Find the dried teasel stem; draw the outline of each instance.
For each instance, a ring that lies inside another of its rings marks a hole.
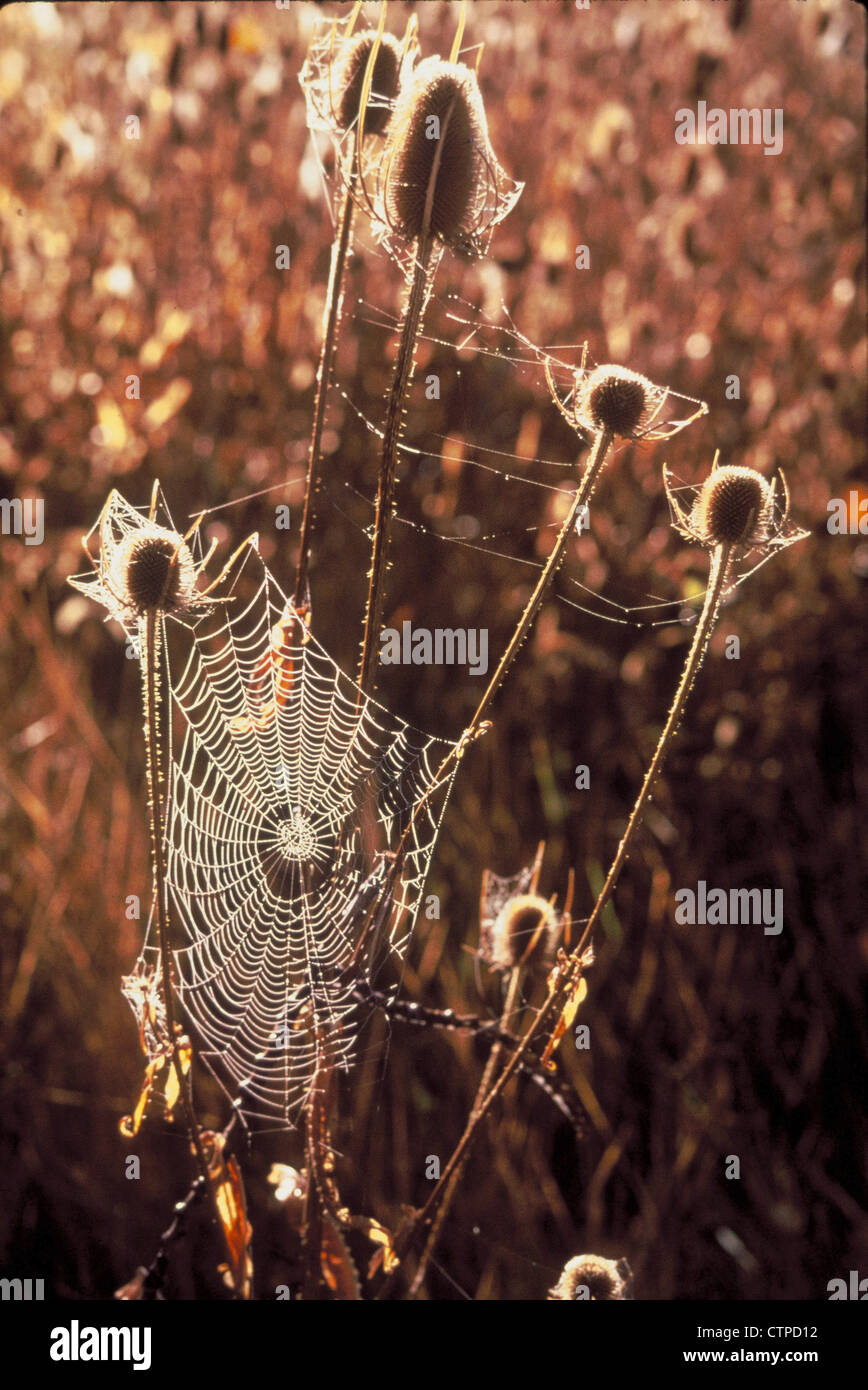
[[[292,602],[298,612],[306,602],[315,496],[318,489],[322,442],[329,386],[337,343],[341,290],[350,240],[354,209],[354,193],[357,175],[351,147],[349,164],[336,237],[333,245],[326,299],[324,332],[317,378],[317,385],[295,584]]]
[[[633,836],[640,823],[654,784],[661,770],[671,741],[680,723],[687,699],[706,652],[725,590],[730,566],[732,542],[724,541],[715,546],[711,555],[709,581],[702,609],[685,662],[673,702],[628,821],[627,826],[578,946],[577,953],[589,938],[613,892],[626,859]]]
[[[557,539],[509,642],[467,728],[464,739],[465,744],[475,737],[537,614],[547,591],[563,561],[569,540],[575,528],[580,513],[590,500],[614,438],[614,431],[602,426],[597,432],[579,485]]]
[[[342,285],[350,243],[359,173],[358,160],[365,134],[381,136],[389,123],[389,107],[368,105],[371,88],[390,99],[396,96],[403,53],[399,42],[381,30],[360,33],[348,43],[338,69],[335,119],[340,128],[349,132],[344,188],[332,252],[326,296],[323,339],[320,356],[295,585],[292,605],[299,611],[306,602],[315,499],[319,481],[322,441],[329,387],[337,344]]]
[[[705,530],[704,543],[712,547],[709,582],[701,612],[672,705],[622,839],[584,933],[562,969],[554,972],[547,996],[517,1049],[481,1104],[475,1105],[461,1138],[422,1210],[405,1228],[395,1249],[402,1258],[419,1238],[433,1229],[438,1209],[449,1192],[455,1173],[459,1175],[480,1123],[517,1070],[532,1043],[541,1036],[551,1016],[558,1018],[581,976],[583,948],[613,892],[655,780],[661,769],[670,743],[682,717],[686,701],[706,651],[714,627],[730,569],[734,543],[725,537],[735,531],[744,538],[756,523],[761,492],[758,486],[752,496],[746,490],[738,496],[746,515],[740,522],[729,507],[723,514],[722,531]],[[722,491],[719,475],[712,473],[706,483],[708,498],[704,508],[713,520],[718,516],[713,499]]]
[[[539,896],[534,888],[532,892],[515,896],[503,906],[492,929],[491,940],[492,957],[498,966],[509,971],[509,978],[499,1024],[502,1033],[507,1033],[516,1008],[525,971],[545,953],[547,943],[554,941],[560,930],[560,919],[552,904]],[[412,1298],[419,1291],[453,1197],[463,1174],[463,1163],[456,1170],[445,1193],[429,1232],[409,1293]],[[504,1047],[503,1038],[497,1038],[488,1057],[472,1107],[471,1115],[480,1107],[496,1075]]]
[[[454,1174],[460,1172],[465,1156],[482,1120],[514,1074],[531,1044],[541,1035],[549,1018],[560,1013],[581,973],[581,952],[613,891],[626,858],[630,843],[641,818],[653,784],[661,769],[668,747],[681,719],[687,698],[706,651],[726,586],[732,551],[732,543],[724,541],[715,546],[712,552],[710,576],[702,610],[668,717],[616,854],[583,935],[558,981],[553,984],[523,1040],[481,1104],[474,1107],[462,1137],[422,1211],[404,1233],[400,1254],[409,1249],[420,1232],[432,1229],[437,1210],[449,1189]]]
[[[398,97],[383,160],[386,176],[382,219],[401,241],[414,247],[411,287],[402,323],[399,349],[387,406],[375,516],[372,555],[358,682],[366,694],[373,686],[393,511],[397,455],[422,314],[433,275],[432,254],[436,245],[454,246],[484,229],[491,165],[484,111],[475,75],[463,65],[431,59],[424,61]]]
[[[715,455],[714,466],[701,488],[690,517],[686,518],[679,512],[683,533],[709,549],[711,554],[709,580],[702,609],[685,662],[673,702],[619,846],[576,951],[588,940],[615,888],[634,834],[640,822],[655,781],[661,770],[671,741],[680,723],[687,699],[706,652],[727,584],[734,550],[742,544],[768,544],[772,538],[774,511],[774,491],[759,473],[750,468],[734,466],[717,467],[719,455]]]
[[[462,758],[467,747],[484,731],[486,715],[535,618],[547,591],[565,556],[567,545],[580,513],[591,497],[613,441],[615,433],[603,427],[597,433],[580,483],[558,537],[503,655],[460,741],[443,759],[426,792],[420,799],[402,838],[402,846],[408,839],[416,820],[430,798],[443,783],[453,764]]]
[[[423,1283],[429,1262],[438,1241],[441,1230],[464,1170],[467,1159],[466,1154],[464,1161],[457,1166],[443,1195],[441,1202],[428,1231],[426,1241],[409,1292],[409,1297],[415,1297]],[[504,1045],[498,1038],[489,1054],[471,1111],[471,1119],[481,1106],[496,1074]],[[507,1029],[517,1001],[523,972],[521,964],[517,963],[511,970],[499,1028]]]
[[[164,779],[161,765],[159,731],[159,666],[162,631],[162,612],[155,604],[150,604],[139,619],[140,631],[144,626],[143,679],[143,698],[145,717],[146,766],[149,797],[149,820],[156,907],[157,930],[166,1022],[171,1048],[171,1059],[176,1076],[188,1134],[201,1179],[209,1194],[227,1258],[228,1269],[232,1271],[234,1258],[220,1210],[210,1167],[202,1145],[200,1129],[193,1105],[189,1079],[179,1060],[180,1044],[174,1005],[164,851]],[[237,1289],[232,1285],[233,1296],[237,1296]]]
[[[385,573],[393,513],[398,447],[402,430],[405,405],[414,362],[416,343],[421,324],[429,277],[429,265],[433,243],[431,237],[424,237],[418,245],[410,292],[401,327],[401,338],[387,407],[375,515],[371,563],[358,684],[364,693],[373,688],[375,663],[383,608]]]

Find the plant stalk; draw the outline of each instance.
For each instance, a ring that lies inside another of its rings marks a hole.
[[[434,1217],[408,1296],[413,1298],[420,1289],[454,1194],[461,1179],[467,1159],[465,1154],[465,1159],[458,1165],[442,1198],[439,1208]],[[471,1118],[481,1105],[494,1078],[503,1048],[503,1040],[497,1039],[490,1051],[471,1111]],[[517,963],[512,969],[500,1021],[500,1028],[506,1030],[516,1003],[523,971]]]
[[[580,512],[590,499],[604,465],[614,436],[609,430],[601,429],[597,433],[580,482],[558,537],[506,648],[476,709],[458,744],[446,755],[432,780],[429,791],[418,804],[414,820],[453,762],[460,760],[465,750],[481,731],[485,717],[527,634],[540,608],[547,591],[564,559],[568,543]]]
[[[373,686],[376,654],[382,616],[386,566],[393,514],[398,447],[403,429],[405,405],[413,369],[416,345],[427,292],[433,240],[430,236],[422,236],[417,246],[411,287],[401,327],[401,336],[386,413],[380,471],[375,513],[372,554],[358,682],[362,692],[369,693]]]
[[[159,668],[161,629],[161,615],[156,606],[148,609],[145,618],[145,649],[143,667],[143,694],[145,717],[146,767],[149,796],[149,822],[156,905],[157,931],[166,1022],[170,1043],[172,1065],[175,1071],[186,1127],[199,1172],[209,1194],[227,1258],[230,1273],[234,1272],[233,1255],[219,1210],[216,1191],[201,1140],[200,1129],[193,1105],[188,1076],[184,1074],[179,1058],[179,1040],[175,1012],[171,968],[171,952],[166,892],[164,851],[163,796],[164,779],[161,766],[159,732]],[[238,1294],[233,1280],[233,1297]]]
[[[717,617],[730,566],[731,545],[717,545],[712,553],[708,585],[703,606],[670,710],[628,821],[627,826],[582,936],[573,955],[581,952],[611,897],[626,859],[633,836],[641,820],[654,783],[661,770],[671,741],[680,723],[689,693],[704,658]]]
[[[703,660],[718,613],[730,566],[731,545],[720,545],[713,551],[708,585],[703,606],[671,708],[623,836],[582,938],[572,952],[558,982],[553,985],[520,1044],[482,1102],[471,1112],[464,1133],[427,1201],[396,1242],[396,1254],[403,1259],[423,1231],[430,1231],[439,1205],[444,1199],[454,1175],[460,1171],[481,1122],[511,1079],[532,1044],[541,1034],[551,1014],[559,1016],[581,974],[581,954],[585,943],[613,892],[655,780],[662,768],[669,745],[681,719],[690,690]],[[376,1296],[383,1297],[391,1283],[391,1277]]]
[[[355,135],[348,151],[346,182],[336,236],[333,244],[325,308],[324,333],[320,357],[299,549],[296,577],[292,602],[297,612],[306,601],[315,500],[319,485],[322,439],[325,421],[329,386],[337,344],[342,285],[350,241],[354,210],[354,196],[358,172],[354,155]]]
[[[601,428],[597,433],[580,482],[561,530],[512,636],[468,726],[464,739],[471,740],[479,729],[535,618],[548,589],[563,561],[568,543],[580,512],[590,499],[614,437],[612,433]]]

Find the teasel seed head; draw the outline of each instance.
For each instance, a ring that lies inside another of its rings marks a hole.
[[[340,56],[335,77],[336,96],[334,104],[335,116],[340,128],[345,131],[357,124],[366,69],[372,48],[377,36],[373,29],[354,35],[347,43],[344,51]],[[392,102],[398,95],[402,53],[402,46],[393,35],[383,33],[372,73],[371,92]],[[383,135],[391,117],[391,107],[381,102],[373,103],[369,99],[364,117],[364,134]]]
[[[187,611],[195,597],[195,565],[188,546],[178,533],[153,524],[148,524],[128,534],[118,547],[111,561],[110,584],[126,608],[140,616],[152,610],[175,613]]]
[[[605,1259],[595,1255],[582,1255],[573,1258],[567,1262],[556,1285],[549,1293],[549,1300],[574,1301],[584,1296],[583,1289],[587,1288],[590,1301],[620,1300],[625,1297],[626,1287],[619,1262]]]
[[[491,963],[495,968],[510,969],[521,963],[526,964],[543,958],[556,941],[561,925],[559,915],[547,900],[535,894],[521,894],[513,897],[506,902],[491,927],[490,942]]]
[[[648,379],[636,372],[620,366],[608,364],[596,367],[586,378],[578,380],[576,400],[576,414],[579,422],[594,430],[605,429],[617,436],[629,438],[634,436],[650,413],[653,399],[659,392]]]
[[[723,544],[735,545],[763,540],[768,532],[774,508],[773,491],[766,479],[753,469],[744,466],[726,465],[713,470],[704,482],[692,510],[691,519],[692,527],[705,545],[712,546]]]
[[[422,62],[400,94],[393,114],[384,161],[386,169],[385,215],[391,229],[406,240],[418,240],[426,231],[448,245],[464,245],[485,227],[486,211],[496,162],[490,148],[483,102],[475,74],[462,64],[429,59]]]

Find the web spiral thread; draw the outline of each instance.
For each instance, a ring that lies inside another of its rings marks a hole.
[[[170,687],[182,731],[174,741],[166,823],[166,867],[176,989],[187,1017],[199,1035],[201,1055],[246,1115],[269,1119],[278,1127],[293,1125],[321,1066],[348,1068],[365,1007],[354,994],[360,980],[372,981],[389,958],[402,958],[412,931],[455,767],[432,794],[438,768],[453,745],[417,732],[360,691],[310,635],[256,552],[249,552],[262,576],[252,600],[223,605],[196,625],[186,666]],[[155,949],[150,934],[138,970],[125,989],[135,1009],[143,978],[154,978]]]

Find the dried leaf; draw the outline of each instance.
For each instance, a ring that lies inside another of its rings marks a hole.
[[[163,1100],[166,1117],[170,1119],[180,1097],[180,1090],[176,1068],[168,1051],[157,1057],[146,1066],[142,1090],[134,1112],[122,1118],[119,1128],[124,1137],[131,1138],[139,1132],[149,1100],[161,1081],[163,1085]],[[192,1048],[188,1038],[181,1038],[177,1046],[177,1057],[183,1076],[188,1075],[192,1062]]]
[[[587,981],[580,975],[571,989],[568,998],[554,1027],[541,1059],[541,1065],[547,1070],[552,1072],[556,1070],[556,1065],[551,1058],[565,1032],[571,1025],[579,1006],[587,994]],[[557,980],[559,967],[556,967],[549,979],[550,989]]]
[[[395,1253],[391,1235],[384,1226],[373,1218],[361,1216],[354,1217],[345,1211],[340,1213],[343,1223],[359,1231],[378,1247],[369,1264],[367,1276],[369,1280],[381,1269],[387,1274],[392,1272],[400,1262]]]
[[[132,1115],[125,1115],[120,1122],[120,1133],[128,1138],[134,1137],[139,1131],[149,1099],[154,1087],[157,1072],[163,1065],[165,1057],[158,1057],[146,1067],[143,1085],[138,1102]]]
[[[164,1090],[164,1098],[167,1115],[171,1118],[172,1113],[180,1097],[180,1089],[177,1069],[167,1057],[168,1069]],[[178,1043],[176,1049],[176,1058],[184,1078],[189,1073],[192,1062],[192,1048],[188,1038],[181,1038]]]
[[[215,1183],[215,1195],[216,1205],[230,1254],[231,1265],[220,1265],[219,1270],[228,1286],[237,1291],[243,1299],[250,1299],[253,1274],[253,1265],[251,1249],[252,1227],[247,1219],[245,1191],[240,1169],[234,1156],[224,1161],[223,1152],[224,1136],[211,1136],[213,1143],[210,1165],[211,1176]]]

